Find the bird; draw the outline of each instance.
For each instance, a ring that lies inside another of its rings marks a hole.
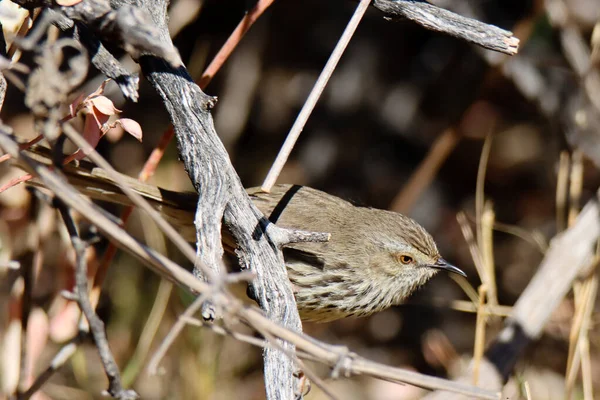
[[[432,236],[416,221],[400,213],[373,208],[356,206],[349,202],[327,193],[305,186],[281,184],[275,186],[267,193],[258,188],[247,189],[249,196],[260,211],[273,223],[281,227],[317,232],[329,232],[331,236],[328,242],[309,242],[289,244],[282,249],[288,276],[292,284],[301,319],[306,321],[326,322],[348,317],[364,317],[402,303],[414,292],[438,272],[444,270],[467,277],[465,273],[442,258]]]
[[[277,184],[268,192],[255,188],[245,189],[255,205],[276,226],[298,230],[330,233],[328,242],[308,242],[288,244],[282,248],[287,273],[293,288],[300,316],[303,321],[327,322],[348,317],[364,317],[402,303],[413,293],[441,270],[467,277],[465,273],[442,258],[432,236],[417,222],[401,213],[356,205],[333,195],[307,186]],[[147,199],[188,241],[195,242],[194,214],[198,198],[196,193],[168,191],[123,175],[122,179],[135,191]],[[66,165],[63,170],[69,181],[84,194],[96,199],[127,205],[132,204],[118,186],[103,170],[81,161],[78,166]],[[236,243],[225,227],[222,232],[224,249],[231,253],[235,251]],[[41,153],[32,153],[37,157],[48,157]]]

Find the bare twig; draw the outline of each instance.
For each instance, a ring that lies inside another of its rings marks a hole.
[[[273,242],[280,247],[290,244],[308,242],[326,242],[330,239],[331,235],[330,233],[318,232],[308,232],[299,230],[283,229],[271,223],[267,223],[265,230]]]
[[[580,205],[583,186],[583,155],[581,151],[576,150],[572,153],[571,160],[571,164],[569,182],[570,182],[569,189],[569,207],[567,219],[567,225],[571,227],[578,215],[580,210]]]
[[[493,230],[495,219],[495,213],[494,213],[491,201],[485,202],[483,212],[481,216],[481,230],[482,234],[480,247],[482,251],[482,256],[487,273],[486,289],[487,293],[488,303],[493,306],[498,305],[497,289],[495,275],[495,265],[493,245]]]
[[[55,355],[50,364],[36,379],[32,385],[24,392],[17,397],[17,400],[27,400],[43,386],[53,374],[59,370],[73,355],[77,349],[78,345],[81,340],[82,339],[78,336],[69,343],[63,346],[59,352]]]
[[[122,385],[119,370],[108,344],[104,324],[94,311],[88,296],[87,265],[85,254],[88,246],[86,242],[80,238],[78,231],[67,206],[59,200],[55,200],[55,204],[62,217],[70,237],[76,256],[75,286],[74,293],[80,308],[87,320],[106,373],[109,383],[108,393],[114,398],[126,400],[135,399],[139,397],[135,391],[131,390],[125,390]]]
[[[87,26],[81,23],[76,23],[73,28],[74,37],[82,43],[88,51],[90,58],[90,62],[107,77],[112,79],[116,82],[124,96],[132,101],[137,102],[139,95],[138,91],[139,85],[139,76],[135,73],[130,72],[110,53],[99,39],[92,34]]]
[[[501,305],[493,306],[488,304],[484,305],[484,314],[502,317],[509,316],[512,311],[512,307],[508,306]],[[478,313],[478,305],[470,301],[458,300],[454,300],[448,305],[453,309],[459,311],[473,313]],[[439,303],[444,304],[443,301]]]
[[[473,383],[476,387],[479,382],[480,364],[484,352],[485,340],[486,316],[485,309],[487,290],[486,284],[479,285],[478,293],[479,297],[479,301],[477,313],[476,329],[475,333],[474,350],[473,361],[474,359],[473,376]]]
[[[198,85],[203,89],[207,86],[218,71],[229,57],[238,44],[250,28],[274,1],[275,0],[258,0],[255,5],[242,19],[217,54],[203,73]]]
[[[361,0],[347,26],[335,47],[315,84],[303,106],[276,158],[262,185],[264,191],[269,192],[275,183],[307,121],[345,50],[369,5],[372,0]]]
[[[488,292],[494,290],[491,286],[489,269],[484,251],[483,230],[482,226],[485,200],[485,178],[491,147],[493,140],[493,133],[491,132],[487,134],[482,150],[478,170],[476,186],[475,202],[476,214],[476,233],[477,247],[479,251],[479,255],[481,262],[481,268],[480,275],[482,282],[486,284]]]
[[[557,178],[556,197],[556,225],[558,233],[562,232],[567,226],[567,216],[566,212],[567,208],[568,186],[570,165],[570,156],[568,151],[562,151],[560,155]]]
[[[474,237],[472,229],[467,220],[465,212],[458,212],[457,215],[457,220],[461,228],[463,235],[468,246],[477,271],[481,281],[484,283],[486,282],[485,277],[485,273],[483,261],[481,257],[481,253],[477,244]]]

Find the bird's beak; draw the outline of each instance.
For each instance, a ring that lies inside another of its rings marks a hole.
[[[467,276],[463,271],[451,264],[442,258],[438,258],[440,259],[431,267],[446,270],[450,272],[458,274],[466,278]]]

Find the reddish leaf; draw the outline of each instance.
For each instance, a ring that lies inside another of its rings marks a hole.
[[[114,104],[111,100],[104,96],[99,96],[89,99],[89,102],[93,105],[96,110],[105,115],[113,115],[121,112],[121,110],[117,109]]]
[[[96,147],[100,139],[103,135],[102,129],[102,124],[99,124],[97,120],[95,115],[91,114],[87,114],[86,116],[84,128],[82,135],[90,145],[94,148]],[[75,153],[72,155],[73,159],[80,160],[84,158],[86,154],[81,148]]]
[[[56,0],[56,3],[61,6],[72,6],[79,3],[84,0]]]
[[[142,140],[142,129],[139,123],[132,119],[126,118],[121,118],[115,122],[120,125],[125,131],[141,142]]]

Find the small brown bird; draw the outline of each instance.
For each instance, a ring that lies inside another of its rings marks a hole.
[[[324,322],[352,316],[366,316],[401,303],[417,289],[442,269],[465,276],[464,272],[443,260],[431,235],[415,221],[399,213],[371,208],[358,207],[337,197],[308,187],[285,185],[276,185],[268,194],[255,187],[247,190],[255,205],[273,222],[279,226],[315,232],[329,232],[332,236],[327,243],[301,243],[288,245],[283,251],[289,278],[293,285],[300,315],[303,320]]]
[[[370,208],[359,207],[332,195],[307,187],[292,185],[276,185],[268,194],[255,187],[247,190],[254,203],[270,221],[280,226],[307,231],[331,233],[330,241],[322,243],[299,243],[286,246],[283,251],[289,278],[293,285],[300,315],[303,320],[324,322],[352,316],[366,316],[401,303],[440,270],[445,270],[465,276],[461,270],[451,265],[442,258],[431,235],[415,221],[399,213]],[[195,194],[169,191],[123,176],[130,187],[148,200],[190,241],[195,241],[194,215],[197,199]],[[92,198],[129,205],[130,201],[113,181],[100,169],[81,163],[80,167],[66,166],[64,171],[70,182]],[[225,248],[231,252],[236,245],[224,228],[223,237]]]

